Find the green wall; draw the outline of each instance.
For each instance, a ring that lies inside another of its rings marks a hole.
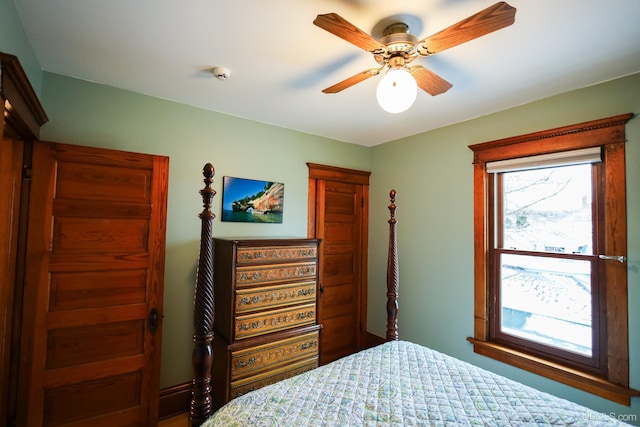
[[[473,335],[473,157],[469,145],[631,112],[640,112],[640,74],[575,91],[371,148],[370,262],[368,322],[369,330],[383,335],[385,329],[384,318],[375,315],[385,306],[386,231],[390,188],[397,189],[398,249],[400,262],[399,317],[400,338],[420,343],[558,395],[608,413],[635,414],[636,422],[640,422],[640,399],[634,398],[631,409],[475,354],[465,338]],[[640,295],[640,119],[633,117],[626,126],[628,241],[629,320],[631,375],[631,386],[640,389]]]
[[[200,224],[197,215],[202,209],[202,200],[198,192],[203,186],[202,166],[208,161],[216,168],[213,187],[218,194],[213,201],[213,211],[217,216],[213,224],[214,236],[307,236],[307,161],[369,171],[368,148],[331,140],[130,92],[45,72],[42,103],[51,121],[42,128],[42,139],[66,143],[170,156],[162,359],[161,388],[190,381],[192,374],[193,295],[199,246]],[[221,222],[222,176],[232,176],[285,183],[284,219],[282,224],[254,224]]]
[[[27,74],[32,86],[38,95],[40,95],[42,80],[42,73],[40,65],[31,47],[30,43],[22,25],[21,19],[12,0],[0,0],[0,52],[6,53],[18,56],[21,64]]]

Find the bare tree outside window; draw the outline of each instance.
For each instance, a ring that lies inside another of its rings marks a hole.
[[[587,356],[592,356],[592,329],[591,260],[561,255],[591,255],[593,251],[593,234],[591,172],[591,164],[508,172],[503,173],[502,227],[500,231],[503,251],[500,252],[500,300],[501,332]]]

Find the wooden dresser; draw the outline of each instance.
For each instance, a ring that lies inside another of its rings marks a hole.
[[[318,241],[314,239],[223,239],[215,238],[214,243],[214,274],[215,308],[212,378],[212,392],[214,403],[217,407],[242,394],[317,367],[319,358],[319,327],[317,320]]]

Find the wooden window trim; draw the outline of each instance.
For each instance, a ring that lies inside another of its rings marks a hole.
[[[467,338],[474,346],[475,352],[628,406],[632,396],[639,396],[640,392],[629,387],[627,265],[615,262],[603,262],[607,277],[612,278],[607,285],[606,301],[607,311],[606,327],[607,333],[607,374],[601,377],[524,353],[491,340],[489,311],[489,266],[488,259],[489,247],[488,224],[490,212],[488,202],[489,177],[486,171],[486,162],[599,146],[603,148],[603,158],[607,166],[605,172],[606,180],[605,186],[607,210],[615,212],[615,217],[606,217],[604,222],[606,239],[605,250],[607,254],[627,255],[626,209],[615,209],[618,204],[625,207],[626,195],[624,168],[625,162],[625,125],[633,114],[629,113],[612,117],[469,146],[474,155],[474,337]]]

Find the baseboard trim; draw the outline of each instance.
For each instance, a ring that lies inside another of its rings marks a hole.
[[[188,383],[180,384],[166,388],[160,390],[159,409],[159,419],[161,420],[190,411],[189,409],[191,399],[192,385],[189,381]]]
[[[385,339],[382,338],[367,331],[364,335],[364,348],[370,348],[381,344],[385,342]]]

